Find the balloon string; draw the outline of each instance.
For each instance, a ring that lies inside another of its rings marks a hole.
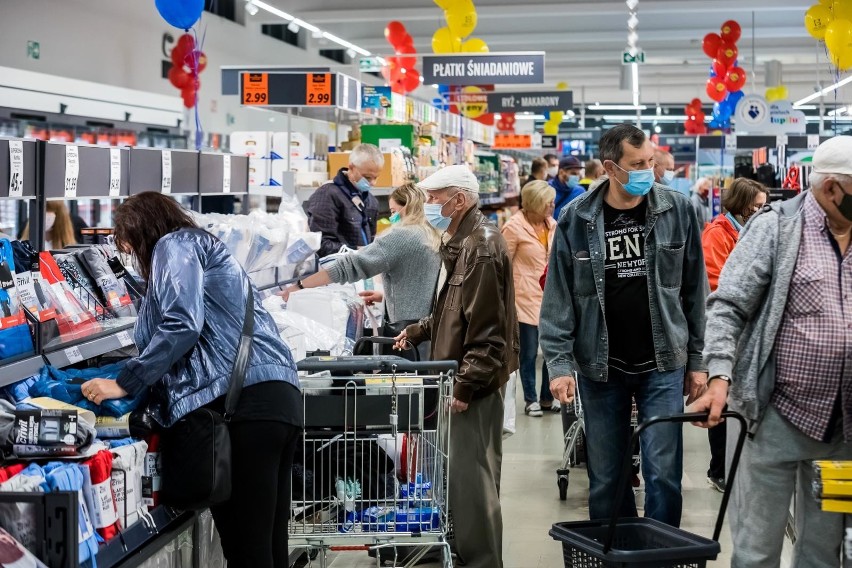
[[[201,23],[201,17],[197,26],[191,30],[194,38],[195,48],[193,51],[191,60],[194,80],[198,81],[199,73],[199,56],[202,51],[204,41],[206,37],[206,23],[204,29],[200,42],[198,38],[198,27]],[[203,129],[202,127],[198,105],[199,100],[198,89],[195,92],[194,116],[195,120],[195,147],[196,151],[200,151],[202,146]]]

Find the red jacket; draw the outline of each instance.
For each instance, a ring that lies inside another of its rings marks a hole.
[[[724,215],[718,215],[711,223],[707,225],[702,234],[702,243],[707,273],[711,291],[716,291],[720,274],[724,265],[736,244],[739,233],[729,219]]]

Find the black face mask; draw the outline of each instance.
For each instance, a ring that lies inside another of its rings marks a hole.
[[[841,189],[843,196],[839,205],[836,205],[839,211],[847,220],[852,221],[852,196]]]

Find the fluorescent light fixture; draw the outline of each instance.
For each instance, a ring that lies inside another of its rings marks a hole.
[[[648,109],[646,105],[640,105],[636,104],[632,105],[620,105],[616,104],[610,105],[596,103],[588,107],[588,110],[639,110],[643,111]]]
[[[289,31],[294,34],[298,34],[301,28],[299,25],[294,22],[290,22],[287,26],[288,31]]]
[[[544,115],[536,114],[523,113],[516,115],[516,120],[545,120]]]
[[[643,116],[640,118],[644,121],[664,123],[671,122],[682,122],[687,119],[686,115],[670,115],[657,117],[656,115]],[[636,116],[632,115],[603,115],[601,118],[606,121],[615,122],[627,122],[636,120]]]
[[[306,29],[314,33],[320,32],[319,28],[302,20],[298,18],[294,18],[292,22],[293,24],[297,25],[302,28]]]
[[[801,105],[812,101],[832,92],[841,87],[852,82],[852,74],[838,82],[799,100],[793,103],[793,108],[800,108]]]
[[[842,115],[847,113],[848,111],[848,107],[839,107],[827,113],[827,116],[833,117]]]
[[[355,58],[357,54],[354,50],[350,48],[346,52],[349,57],[353,59]]]
[[[565,114],[566,116],[570,118],[574,118],[576,115],[575,111],[571,110],[568,110]]]
[[[632,63],[632,77],[633,99],[633,104],[635,107],[639,107],[639,100],[640,96],[639,85],[639,72],[637,63]]]
[[[251,3],[256,7],[264,10],[272,14],[282,18],[289,21],[293,21],[295,17],[261,0],[251,0]]]
[[[245,7],[246,12],[251,16],[255,16],[259,11],[259,7],[251,0],[247,0]]]
[[[337,36],[327,32],[322,32],[322,37],[340,45],[346,48],[351,49],[357,53],[366,56],[370,56],[372,53],[357,46]]]

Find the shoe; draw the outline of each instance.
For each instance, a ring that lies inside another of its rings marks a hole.
[[[708,483],[712,488],[721,493],[724,493],[726,489],[726,482],[724,478],[718,478],[708,477],[707,479]]]
[[[561,405],[559,401],[553,400],[550,405],[542,405],[541,408],[543,412],[552,412],[559,413],[561,410]]]
[[[525,409],[525,414],[532,417],[542,417],[543,413],[542,408],[538,402],[535,402],[526,404]]]

